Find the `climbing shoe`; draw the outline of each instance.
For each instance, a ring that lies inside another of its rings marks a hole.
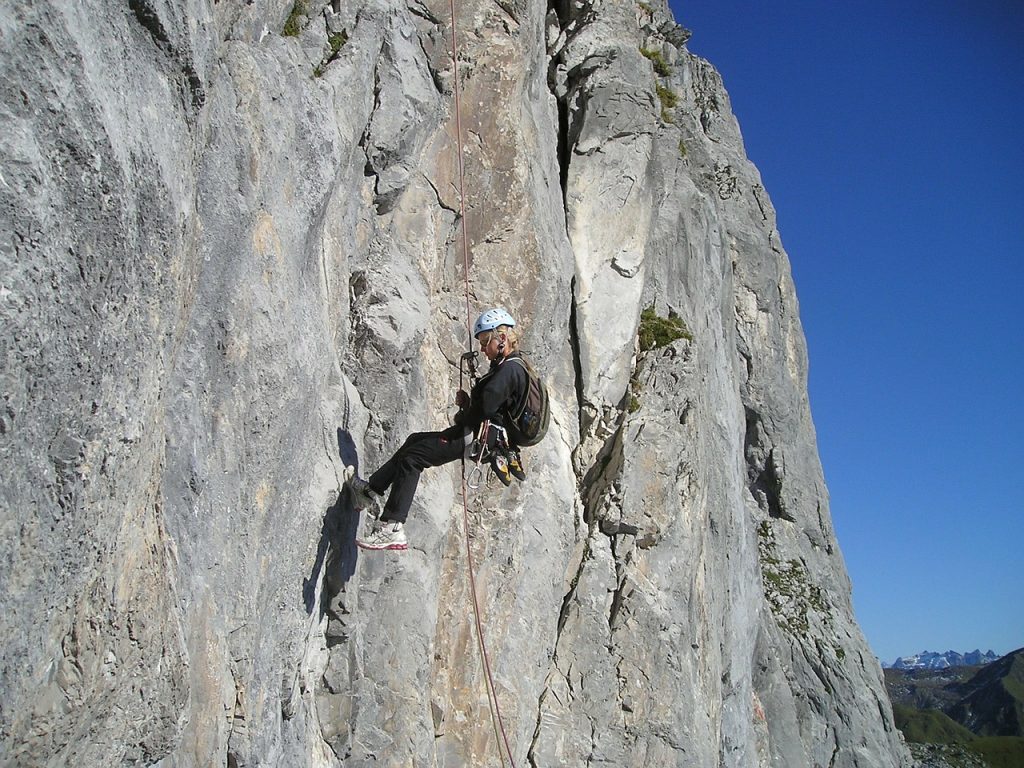
[[[494,473],[505,486],[510,486],[512,477],[509,468],[509,464],[505,456],[500,453],[496,453],[492,458],[491,463]]]
[[[348,484],[352,495],[353,505],[356,510],[361,510],[375,507],[380,497],[371,487],[367,481],[357,476],[353,476],[349,479]]]
[[[526,475],[521,456],[518,450],[510,449],[507,453],[507,463],[510,474],[521,482],[526,480]]]
[[[366,550],[379,550],[402,551],[409,549],[403,523],[391,521],[380,521],[365,537],[356,539],[357,546]]]

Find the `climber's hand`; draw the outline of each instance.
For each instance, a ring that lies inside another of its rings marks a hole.
[[[470,404],[470,397],[468,393],[461,389],[456,392],[455,401],[456,405],[461,409],[467,408]]]

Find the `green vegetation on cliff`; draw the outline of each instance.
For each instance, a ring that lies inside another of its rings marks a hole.
[[[304,0],[296,0],[282,29],[282,36],[297,36],[301,33],[306,12],[306,5]]]
[[[658,316],[653,304],[642,310],[639,331],[639,342],[640,350],[645,352],[655,348],[666,346],[681,338],[692,341],[693,337],[682,318],[671,309],[667,318]]]
[[[664,55],[660,50],[654,49],[650,49],[641,47],[640,51],[642,55],[651,61],[655,72],[660,76],[667,77],[672,74],[672,68],[668,63]]]

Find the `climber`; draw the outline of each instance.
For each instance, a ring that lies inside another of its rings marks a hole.
[[[520,451],[507,432],[509,413],[519,410],[529,394],[530,370],[527,364],[507,364],[520,356],[514,318],[502,308],[493,308],[482,313],[474,324],[473,333],[490,365],[489,370],[472,386],[470,394],[460,389],[455,396],[459,409],[453,425],[440,432],[413,433],[390,459],[367,479],[353,475],[349,481],[356,510],[374,506],[387,489],[391,489],[382,513],[368,534],[356,542],[359,547],[370,550],[406,550],[408,546],[404,526],[423,469],[445,464],[463,457],[489,456],[491,467],[503,484],[510,485],[512,476],[521,481],[526,479]]]

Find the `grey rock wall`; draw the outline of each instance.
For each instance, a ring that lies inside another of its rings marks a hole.
[[[346,463],[371,472],[411,431],[445,426],[467,337],[448,3],[130,0],[127,4],[36,2],[0,8],[0,357],[2,364],[0,519],[0,765],[500,766],[499,743],[507,739],[516,766],[909,766],[909,757],[894,727],[878,667],[853,619],[849,584],[831,525],[806,392],[807,360],[794,289],[769,199],[748,159],[718,73],[686,50],[687,34],[659,4],[460,2],[456,5],[466,173],[470,312],[501,302],[517,317],[554,398],[550,435],[527,455],[529,482],[506,489],[492,479],[471,493],[464,520],[458,466],[425,473],[410,520],[408,553],[366,555],[353,546],[359,519],[340,483]],[[505,737],[494,734],[472,618],[466,529]],[[636,345],[642,309],[682,318],[691,336],[648,351]]]

